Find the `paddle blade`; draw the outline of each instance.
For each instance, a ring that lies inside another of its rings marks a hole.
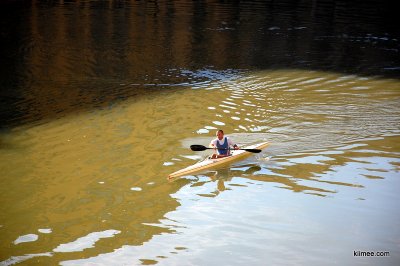
[[[256,153],[260,153],[262,151],[259,149],[242,149],[248,152]]]
[[[191,145],[190,147],[192,151],[203,151],[207,149],[208,148],[202,145]]]

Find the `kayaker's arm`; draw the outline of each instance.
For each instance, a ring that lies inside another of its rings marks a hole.
[[[212,140],[209,145],[210,148],[216,149],[216,147],[217,149],[216,144],[214,140]]]
[[[238,145],[234,143],[232,139],[230,138],[228,138],[229,144],[228,142],[229,146],[232,146],[235,150],[239,149]]]

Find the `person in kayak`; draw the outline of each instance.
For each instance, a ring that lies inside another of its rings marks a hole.
[[[239,147],[235,144],[233,142],[229,137],[225,137],[224,134],[223,130],[218,130],[216,133],[216,138],[211,141],[209,147],[214,148],[216,152],[211,157],[211,159],[221,158],[223,157],[230,156],[229,150],[230,151],[231,146],[235,149],[239,149]]]

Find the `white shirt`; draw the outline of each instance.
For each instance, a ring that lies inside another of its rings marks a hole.
[[[228,147],[233,146],[234,146],[234,144],[232,140],[228,137],[223,136],[225,137],[221,140],[220,140],[217,138],[213,139],[210,143],[210,146],[214,145],[214,147],[217,147],[217,140],[221,146],[222,145],[223,145],[226,137],[228,141]]]

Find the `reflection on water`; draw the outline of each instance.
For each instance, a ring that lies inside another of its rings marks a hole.
[[[389,8],[379,10],[374,3],[360,3],[355,6],[340,1],[307,3],[287,2],[218,3],[208,2],[124,2],[106,1],[50,2],[2,3],[1,33],[8,56],[2,54],[0,108],[0,265],[10,265],[18,263],[76,265],[154,264],[171,265],[261,265],[268,261],[272,265],[302,264],[313,265],[342,264],[372,264],[396,265],[400,258],[400,215],[398,210],[400,158],[400,83],[397,78],[399,41]],[[193,152],[188,148],[190,144],[207,144],[220,126],[242,146],[268,140],[272,144],[261,153],[239,162],[168,182],[166,178],[170,173],[194,163],[206,156],[207,152]],[[390,258],[356,258],[352,253],[358,251],[390,251]]]
[[[89,235],[82,237],[70,243],[65,244],[61,244],[54,249],[54,252],[73,252],[82,251],[88,248],[93,248],[95,243],[101,239],[102,238],[108,238],[120,233],[120,231],[116,230],[105,230],[107,231],[90,233]]]
[[[2,133],[1,168],[5,174],[1,182],[1,221],[3,261],[6,265],[34,258],[37,262],[70,265],[96,263],[104,265],[117,261],[138,264],[160,263],[175,264],[184,261],[194,264],[219,263],[226,255],[239,254],[239,260],[228,259],[228,264],[261,263],[267,256],[278,264],[283,264],[282,251],[291,259],[324,264],[327,253],[318,247],[328,239],[338,262],[358,262],[350,255],[354,249],[377,249],[392,252],[388,262],[399,259],[395,248],[398,244],[399,215],[396,205],[400,162],[399,131],[399,84],[397,80],[377,79],[320,72],[282,71],[245,72],[187,88],[124,101],[109,108],[67,117],[43,124],[18,127]],[[223,122],[225,131],[241,145],[267,140],[272,144],[264,152],[229,166],[168,182],[166,178],[169,173],[194,163],[205,156],[206,152],[194,153],[187,147],[191,144],[207,144],[214,134],[216,120]],[[316,251],[305,256],[300,246]]]

